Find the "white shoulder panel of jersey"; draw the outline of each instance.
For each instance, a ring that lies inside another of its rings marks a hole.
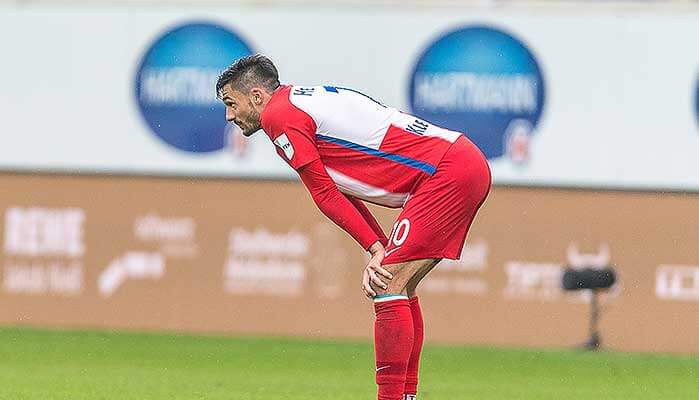
[[[375,187],[343,174],[331,168],[326,168],[328,174],[335,183],[341,192],[364,200],[390,207],[402,207],[408,199],[408,193],[392,193],[380,188]]]
[[[400,113],[400,116],[396,118],[393,124],[398,127],[410,132],[429,137],[437,137],[450,142],[453,143],[462,135],[462,133],[445,129],[434,125],[412,115],[404,113]]]
[[[317,134],[340,143],[349,142],[374,149],[378,149],[388,128],[399,116],[400,112],[393,108],[388,107],[353,89],[331,86],[313,86],[309,87],[293,86],[290,92],[290,102],[311,116],[317,124]]]

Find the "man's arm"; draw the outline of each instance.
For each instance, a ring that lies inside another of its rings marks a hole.
[[[372,254],[363,274],[363,286],[366,296],[371,297],[376,295],[369,282],[386,290],[387,286],[383,279],[390,280],[393,276],[380,266],[386,252],[383,244],[387,241],[385,235],[378,224],[361,202],[353,203],[344,195],[339,190],[328,174],[320,158],[315,141],[316,124],[311,116],[286,101],[275,106],[270,102],[262,115],[262,125],[265,132],[276,146],[277,153],[293,168],[297,171],[319,209],[330,219],[347,232],[366,250]]]
[[[311,195],[321,212],[349,234],[367,251],[375,242],[382,242],[387,239],[372,216],[371,219],[381,233],[381,237],[372,225],[349,198],[340,192],[328,174],[322,162],[317,159],[298,169],[299,176]],[[366,213],[371,214],[367,208]]]
[[[293,168],[297,171],[319,209],[329,218],[353,237],[364,249],[369,249],[375,243],[382,247],[386,239],[380,227],[366,208],[355,205],[339,191],[327,172],[322,162],[315,143],[317,126],[312,117],[289,102],[282,101],[268,106],[262,116],[262,125],[264,130],[276,146],[277,153]]]
[[[371,228],[377,235],[381,243],[384,247],[388,245],[388,239],[385,234],[382,228],[376,220],[370,211],[362,201],[354,197],[350,196],[346,196],[350,201],[357,209]]]

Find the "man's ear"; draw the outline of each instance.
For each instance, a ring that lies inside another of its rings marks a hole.
[[[261,105],[263,102],[264,97],[264,93],[262,89],[258,88],[253,88],[250,90],[251,100],[254,105]]]

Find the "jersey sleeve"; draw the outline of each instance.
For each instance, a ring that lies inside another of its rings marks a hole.
[[[362,201],[354,197],[350,196],[346,196],[364,218],[371,228],[376,234],[378,236],[379,240],[384,246],[388,246],[388,239],[379,223],[376,220],[373,215],[370,211]]]
[[[314,201],[323,214],[348,233],[366,250],[373,244],[381,239],[359,210],[355,206],[345,195],[341,193],[328,174],[320,160],[316,160],[299,169],[299,175]]]
[[[280,104],[276,104],[270,112],[264,114],[262,121],[262,127],[274,144],[277,152],[291,167],[297,170],[315,160],[320,158],[316,145],[316,123],[309,115],[286,100]]]

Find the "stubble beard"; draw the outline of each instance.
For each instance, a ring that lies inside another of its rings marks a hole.
[[[248,119],[244,121],[246,125],[244,129],[241,127],[242,132],[244,136],[248,137],[252,135],[261,129],[261,125],[260,116],[259,112],[253,110],[250,114]]]

